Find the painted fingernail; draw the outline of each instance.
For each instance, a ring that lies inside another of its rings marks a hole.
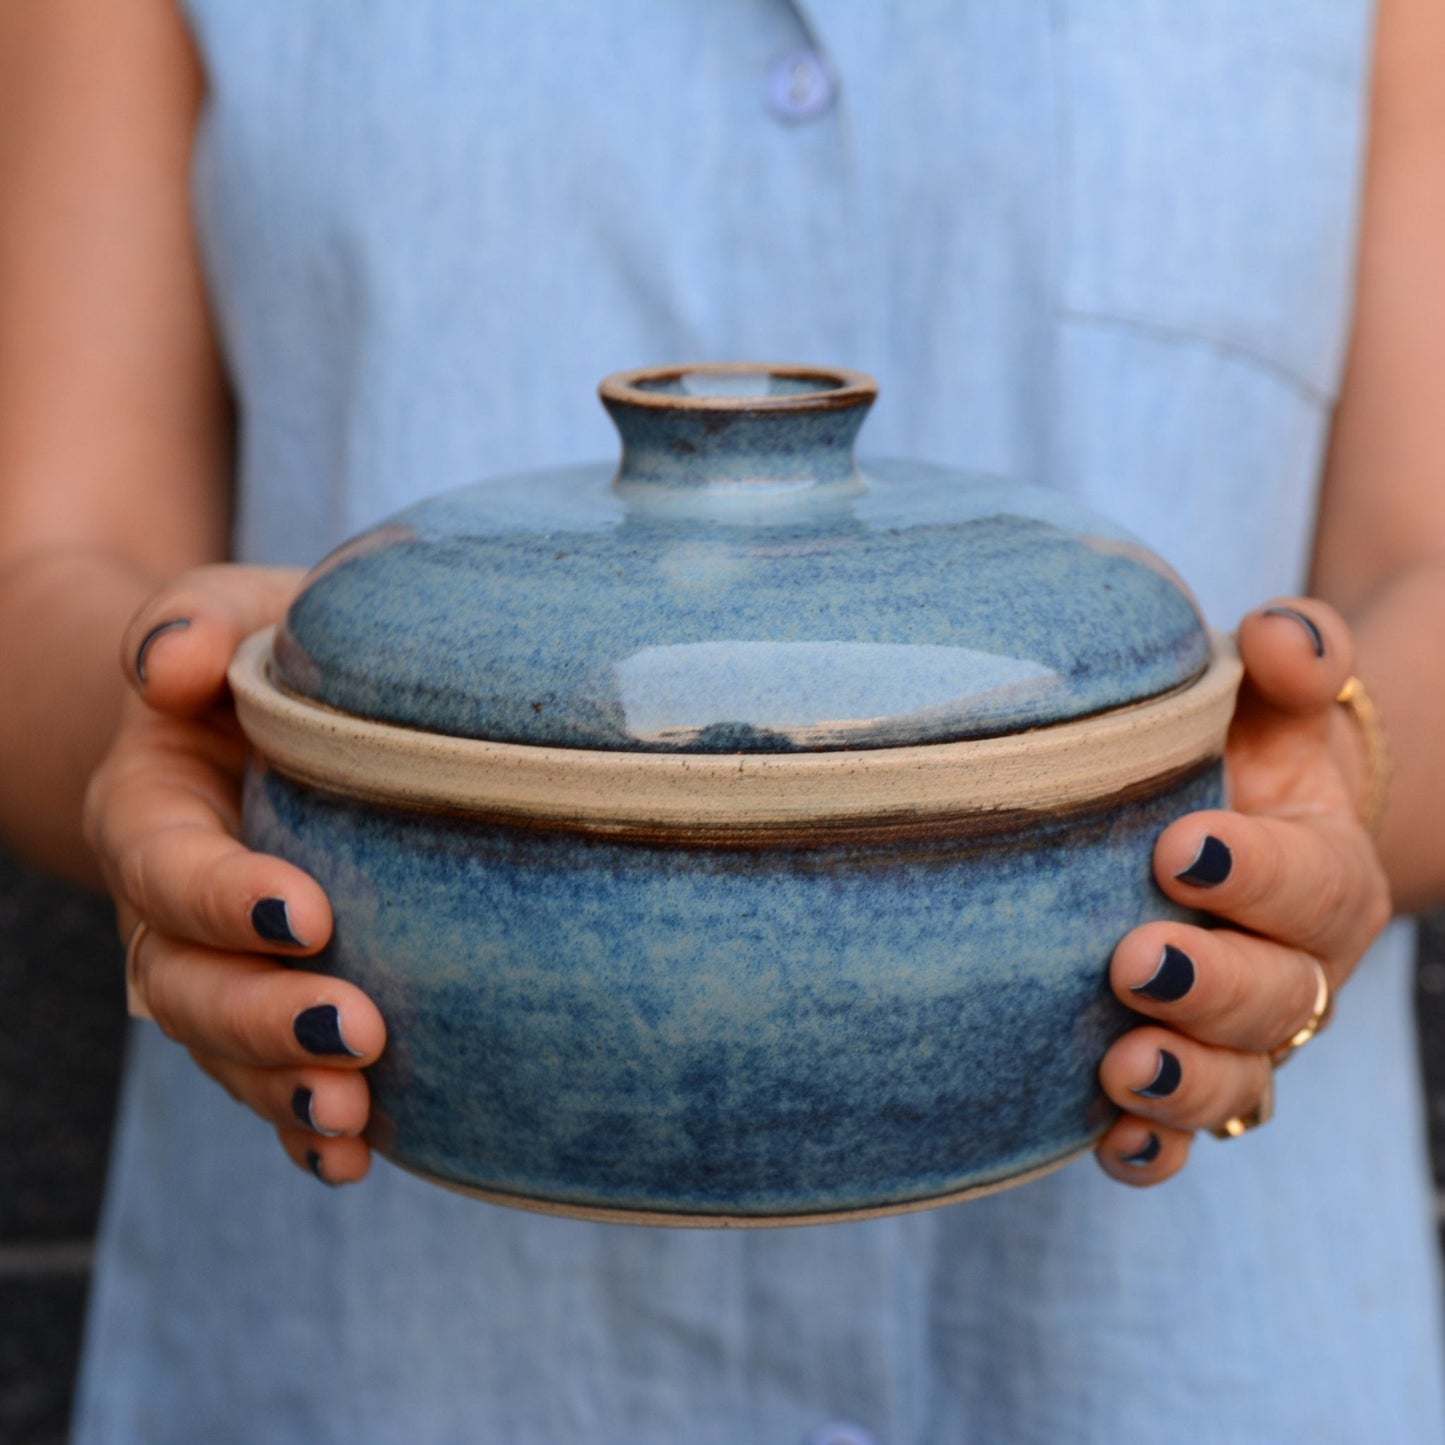
[[[166,621],[152,628],[144,637],[137,651],[136,670],[139,681],[144,686],[148,681],[146,661],[149,650],[160,637],[168,633],[188,629],[191,625],[191,618],[182,617]]]
[[[1303,613],[1285,606],[1275,606],[1264,609],[1262,615],[1286,617],[1293,620],[1303,628],[1309,636],[1317,658],[1324,658],[1326,649],[1323,635],[1313,620]]]
[[[329,1179],[322,1171],[322,1162],[320,1153],[315,1150],[308,1150],[306,1155],[307,1165],[315,1177],[322,1183],[332,1188],[340,1187],[337,1183]]]
[[[363,1054],[348,1045],[340,1027],[339,1011],[335,1005],[316,1005],[299,1012],[294,1021],[294,1032],[300,1044],[312,1054],[326,1056],[346,1055],[360,1058]]]
[[[1184,870],[1175,875],[1176,879],[1198,887],[1213,887],[1221,884],[1229,878],[1232,868],[1232,853],[1223,841],[1212,835],[1206,835],[1193,862]]]
[[[1145,1145],[1134,1153],[1119,1156],[1122,1163],[1135,1167],[1144,1167],[1156,1160],[1162,1149],[1162,1141],[1157,1134],[1151,1133]]]
[[[1130,992],[1143,995],[1158,1002],[1172,1003],[1184,997],[1194,985],[1196,977],[1194,961],[1187,953],[1171,944],[1165,944],[1155,971],[1144,983],[1131,987]]]
[[[305,942],[295,935],[290,923],[286,900],[278,897],[263,897],[254,904],[251,911],[252,926],[258,935],[267,942],[292,946],[305,946]]]
[[[1140,1097],[1154,1099],[1167,1097],[1175,1092],[1182,1080],[1182,1069],[1179,1059],[1171,1051],[1160,1049],[1158,1053],[1158,1061],[1155,1075],[1148,1085],[1130,1090]]]
[[[318,1125],[313,1114],[314,1095],[312,1090],[300,1085],[294,1092],[291,1105],[293,1113],[300,1123],[309,1130],[328,1138],[340,1137],[342,1131],[325,1129]]]

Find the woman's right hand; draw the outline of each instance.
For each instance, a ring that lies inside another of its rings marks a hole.
[[[369,1114],[369,1088],[360,1070],[377,1059],[385,1042],[385,1023],[367,995],[345,981],[277,964],[316,953],[330,938],[333,917],[324,892],[307,874],[282,860],[248,851],[240,840],[240,784],[248,748],[230,704],[225,672],[236,646],[248,633],[280,619],[301,578],[295,571],[225,565],[187,572],[143,606],[126,630],[121,661],[131,684],[113,744],[87,789],[83,827],[116,903],[121,935],[128,941],[127,994],[131,1014],[154,1019],[165,1033],[188,1048],[198,1065],[239,1101],[275,1126],[290,1159],[331,1185],[359,1181],[369,1169],[370,1148],[361,1136]]]

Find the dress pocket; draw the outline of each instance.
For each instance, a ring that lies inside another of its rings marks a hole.
[[[1330,400],[1338,389],[1349,328],[1357,209],[1364,154],[1371,7],[1362,0],[1190,0],[1059,0],[1063,189],[1060,301],[1064,316],[1193,335],[1280,371],[1317,399]]]

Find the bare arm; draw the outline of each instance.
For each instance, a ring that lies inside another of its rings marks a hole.
[[[1445,746],[1445,415],[1445,86],[1445,11],[1431,0],[1382,0],[1379,16],[1356,320],[1324,483],[1311,590],[1338,610],[1297,598],[1284,616],[1256,611],[1240,629],[1248,675],[1231,732],[1229,755],[1237,811],[1192,815],[1170,826],[1155,852],[1156,879],[1171,898],[1214,914],[1223,926],[1148,925],[1131,933],[1116,950],[1111,977],[1119,998],[1157,1022],[1130,1032],[1111,1049],[1100,1072],[1106,1090],[1124,1112],[1101,1146],[1100,1161],[1115,1178],[1152,1184],[1183,1167],[1193,1130],[1260,1120],[1272,1094],[1271,1054],[1315,1016],[1321,978],[1338,991],[1395,905],[1408,911],[1445,899]],[[1364,836],[1356,812],[1368,789],[1368,760],[1359,728],[1331,699],[1351,670],[1362,676],[1385,715],[1396,770],[1378,848]],[[1190,877],[1206,835],[1216,840],[1210,879]]]
[[[0,9],[0,676],[5,679],[0,718],[0,832],[11,846],[51,869],[93,883],[99,875],[79,832],[83,788],[114,732],[125,685],[116,661],[125,621],[161,582],[191,565],[223,556],[228,523],[229,407],[205,300],[189,215],[187,166],[203,80],[181,19],[167,0],[8,0]]]
[[[230,414],[191,227],[188,170],[204,79],[174,0],[6,0],[0,7],[0,678],[0,832],[15,848],[55,871],[108,886],[130,949],[129,997],[225,1088],[275,1125],[292,1160],[334,1184],[365,1175],[368,1092],[360,1067],[374,1060],[385,1038],[380,1014],[356,987],[275,964],[268,953],[300,958],[326,944],[332,922],[324,893],[299,869],[248,852],[239,841],[238,785],[245,748],[226,705],[224,666],[243,633],[278,617],[295,586],[294,574],[221,565],[193,570],[224,555],[229,520]],[[136,667],[143,641],[155,626],[180,619],[149,652],[145,680]]]
[[[1445,436],[1445,84],[1445,10],[1430,0],[1388,0],[1381,8],[1356,322],[1344,389],[1334,423],[1311,590],[1340,608],[1356,629],[1359,671],[1384,711],[1396,772],[1380,848],[1399,909],[1415,910],[1445,898],[1445,745]]]

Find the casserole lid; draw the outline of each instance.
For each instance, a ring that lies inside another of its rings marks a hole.
[[[859,372],[800,366],[702,365],[617,373],[600,390],[623,440],[622,463],[535,473],[486,482],[421,502],[342,546],[310,574],[275,638],[270,677],[285,691],[361,718],[465,738],[566,748],[715,753],[870,749],[990,737],[1086,716],[1173,691],[1204,672],[1211,641],[1190,593],[1166,565],[1123,530],[1055,493],[904,460],[853,460],[853,442],[877,388]]]

